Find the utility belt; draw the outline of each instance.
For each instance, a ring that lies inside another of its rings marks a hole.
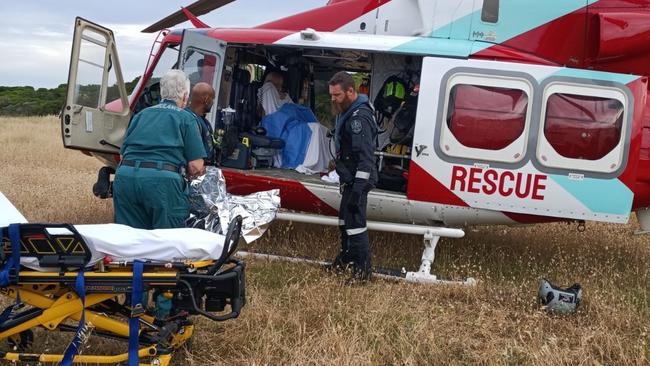
[[[151,169],[163,170],[172,172],[182,174],[181,167],[175,165],[170,163],[157,162],[153,162],[134,160],[124,160],[119,164],[124,166],[144,168]]]

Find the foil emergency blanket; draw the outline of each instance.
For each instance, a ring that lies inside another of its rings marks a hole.
[[[274,190],[259,192],[246,196],[237,196],[228,194],[226,190],[226,183],[221,170],[215,167],[207,167],[206,174],[192,181],[190,185],[191,192],[190,201],[190,209],[191,215],[187,226],[204,229],[219,234],[225,234],[229,224],[234,217],[241,216],[243,220],[242,225],[242,235],[247,243],[251,243],[263,235],[267,228],[269,223],[273,221],[280,206],[279,190]]]

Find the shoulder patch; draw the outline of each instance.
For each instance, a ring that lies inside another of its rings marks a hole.
[[[351,129],[354,134],[359,134],[363,131],[363,127],[361,122],[359,120],[355,119],[351,122]]]

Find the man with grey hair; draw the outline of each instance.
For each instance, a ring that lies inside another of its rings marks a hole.
[[[192,115],[183,109],[187,103],[191,84],[185,73],[179,70],[170,70],[162,78],[160,83],[162,100],[160,104],[144,109],[133,118],[128,128],[124,142],[121,148],[121,163],[116,173],[113,188],[115,219],[116,223],[144,229],[178,228],[184,226],[184,222],[189,215],[188,187],[181,172],[184,167],[190,179],[205,173],[204,160],[206,154],[198,127]]]

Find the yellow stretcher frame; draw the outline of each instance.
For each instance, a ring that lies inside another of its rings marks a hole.
[[[117,300],[122,296],[130,293],[133,281],[132,265],[127,263],[102,264],[84,274],[86,294],[84,303],[74,290],[75,281],[79,273],[74,271],[60,272],[41,272],[21,270],[18,275],[18,283],[0,289],[0,294],[15,299],[18,291],[21,300],[28,308],[0,325],[0,340],[12,338],[20,350],[13,352],[0,352],[0,361],[57,363],[63,360],[64,354],[27,353],[20,349],[29,345],[20,343],[24,334],[38,327],[51,331],[76,331],[83,310],[89,334],[128,342],[129,332],[129,319],[133,314],[131,308]],[[194,326],[189,317],[193,315],[201,315],[218,322],[236,318],[245,304],[245,263],[229,258],[236,250],[241,233],[241,218],[236,218],[230,225],[221,257],[216,260],[176,263],[158,263],[146,262],[142,276],[144,291],[154,291],[165,294],[173,298],[175,314],[163,320],[156,319],[150,311],[138,315],[140,347],[138,352],[140,365],[166,366],[170,364],[174,352],[183,346],[194,334]],[[115,355],[77,355],[73,360],[73,364],[126,364],[129,352]],[[5,258],[7,258],[7,245],[5,244]],[[30,255],[21,250],[21,255]]]

